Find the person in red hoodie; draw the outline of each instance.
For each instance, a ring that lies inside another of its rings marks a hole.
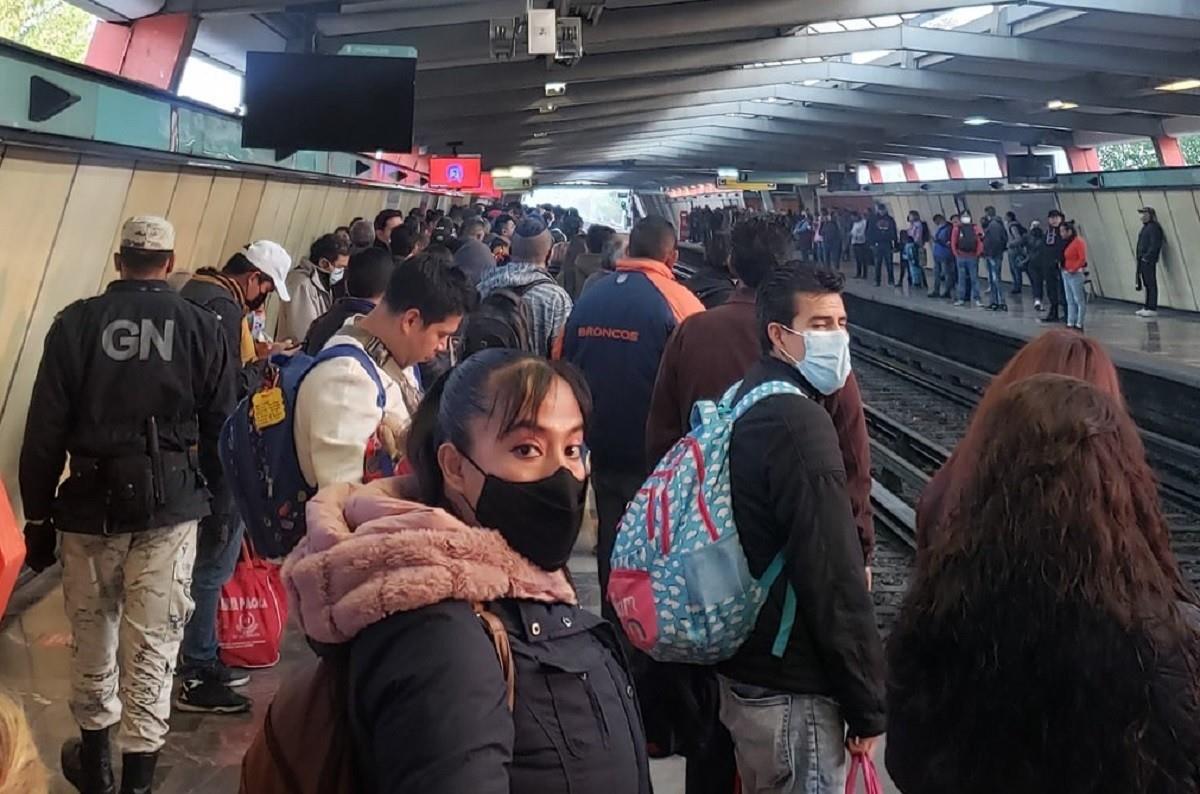
[[[1066,242],[1062,276],[1067,306],[1067,326],[1082,331],[1087,307],[1085,287],[1087,260],[1087,245],[1083,238],[1079,235],[1074,220],[1062,225],[1063,237]]]
[[[964,211],[960,216],[960,220],[953,230],[951,237],[951,250],[956,259],[958,271],[959,296],[953,305],[962,306],[973,299],[976,308],[982,308],[980,297],[978,266],[979,257],[983,254],[983,231],[979,225],[973,223],[969,212]]]

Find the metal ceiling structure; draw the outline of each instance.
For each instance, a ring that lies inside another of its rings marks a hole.
[[[967,10],[945,0],[378,0],[169,0],[152,12],[188,12],[202,16],[195,49],[237,69],[247,49],[337,52],[346,44],[407,45],[419,50],[416,142],[436,152],[459,140],[461,151],[482,153],[488,166],[528,164],[566,179],[595,177],[661,182],[719,166],[818,169],[866,160],[936,158],[1023,151],[1026,146],[1084,146],[1133,137],[1151,137],[1200,130],[1200,93],[1155,90],[1163,83],[1200,76],[1200,0],[1038,0]],[[583,57],[569,66],[519,50],[513,59],[495,61],[489,53],[490,20],[521,18],[530,6],[583,18]],[[164,0],[103,0],[105,18],[118,17]],[[567,83],[563,96],[546,96],[549,82]],[[1069,103],[1065,109],[1048,109],[1053,100]],[[96,12],[95,0],[76,0]]]

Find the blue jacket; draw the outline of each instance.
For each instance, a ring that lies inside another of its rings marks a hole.
[[[645,472],[645,428],[658,367],[668,339],[682,318],[703,310],[703,306],[687,288],[677,283],[664,263],[635,259],[619,261],[616,273],[608,275],[580,296],[567,322],[562,347],[563,357],[582,370],[592,393],[594,407],[586,438],[593,462],[600,468]]]
[[[953,259],[953,254],[950,247],[953,230],[953,226],[948,222],[944,222],[934,233],[933,240],[933,252],[935,259]]]

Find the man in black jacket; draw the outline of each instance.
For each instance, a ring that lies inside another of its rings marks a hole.
[[[865,563],[854,520],[838,438],[830,417],[816,398],[840,389],[851,372],[841,274],[806,265],[779,268],[759,287],[757,301],[763,359],[746,374],[738,397],[766,382],[781,381],[799,388],[805,396],[781,394],[760,401],[735,424],[731,441],[730,466],[734,519],[751,571],[759,577],[782,551],[785,572],[771,589],[751,636],[734,657],[721,665],[721,719],[731,733],[744,790],[796,794],[840,794],[844,788],[845,752],[872,753],[885,725],[883,650],[863,569]],[[789,743],[786,752],[777,745],[780,739]]]
[[[232,576],[242,546],[243,525],[237,514],[231,493],[225,488],[213,489],[212,514],[204,520],[191,583],[194,611],[184,631],[179,672],[182,682],[174,704],[182,711],[233,714],[250,710],[252,701],[230,689],[250,682],[248,674],[227,668],[219,659],[216,627],[221,589]],[[255,356],[245,317],[264,303],[273,291],[285,302],[290,299],[285,282],[292,260],[279,244],[267,240],[254,242],[232,256],[221,271],[203,267],[181,290],[181,296],[215,314],[224,332],[222,340],[232,364],[228,377],[238,400],[258,387],[266,360]],[[283,346],[275,346],[268,352],[279,352]]]
[[[1049,211],[1045,240],[1045,252],[1042,262],[1043,276],[1045,287],[1045,301],[1049,309],[1048,315],[1038,321],[1044,323],[1052,323],[1065,322],[1066,316],[1064,287],[1062,281],[1062,267],[1067,241],[1063,236],[1061,228],[1065,218],[1062,212],[1057,209]],[[1063,312],[1060,316],[1060,306]]]
[[[1163,228],[1158,221],[1155,209],[1150,207],[1144,207],[1139,210],[1143,226],[1139,234],[1136,248],[1138,289],[1145,287],[1146,297],[1144,308],[1136,312],[1137,316],[1147,319],[1157,317],[1158,303],[1157,266],[1165,239]]]
[[[889,286],[895,285],[893,253],[898,246],[898,228],[895,220],[890,214],[886,205],[881,203],[877,206],[875,214],[869,217],[866,235],[866,241],[872,252],[874,264],[875,285],[880,287],[883,268],[886,264]]]
[[[223,475],[216,450],[220,429],[235,400],[228,353],[217,318],[182,299],[165,281],[174,264],[174,230],[164,218],[140,215],[125,222],[115,263],[120,276],[102,295],[73,303],[61,312],[49,330],[31,399],[20,460],[20,484],[26,518],[27,563],[36,571],[54,564],[55,529],[61,531],[64,601],[73,636],[70,707],[83,738],[67,741],[62,750],[63,775],[80,791],[115,794],[108,731],[119,722],[118,739],[124,754],[122,792],[149,793],[158,754],[168,730],[172,670],[192,603],[189,596],[198,520],[210,514],[208,487],[219,487]],[[69,455],[70,477],[58,485]]]

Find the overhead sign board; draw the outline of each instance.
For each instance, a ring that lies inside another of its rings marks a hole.
[[[742,182],[736,179],[722,178],[717,179],[717,186],[722,189],[731,190],[754,191],[770,191],[777,189],[777,184],[770,182]]]

